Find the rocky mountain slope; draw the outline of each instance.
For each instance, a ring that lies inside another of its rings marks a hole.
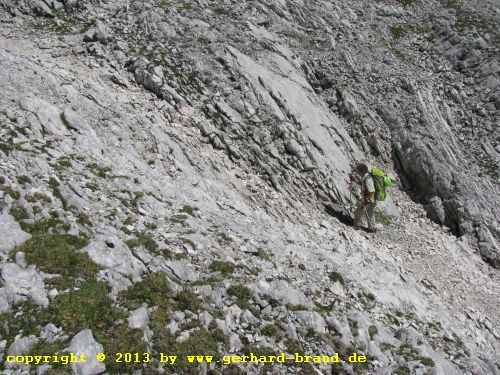
[[[499,123],[500,96],[499,33],[500,4],[496,1],[290,1],[84,1],[0,0],[0,152],[0,229],[0,365],[2,374],[198,373],[353,374],[500,374]],[[381,229],[376,235],[356,231],[325,212],[325,205],[350,205],[347,176],[354,161],[366,159],[398,176],[400,183],[377,214]],[[367,364],[349,364],[199,365],[158,363],[159,353],[223,355],[249,353],[340,354],[344,360],[353,352],[367,354]],[[106,361],[71,365],[18,366],[5,362],[7,355],[64,353],[108,354]],[[116,363],[113,355],[122,352],[151,353],[149,363]]]

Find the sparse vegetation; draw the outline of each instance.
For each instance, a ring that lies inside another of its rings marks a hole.
[[[169,299],[172,295],[172,292],[167,279],[163,273],[158,272],[156,273],[152,273],[145,275],[142,281],[136,283],[128,289],[120,294],[120,301],[127,304],[128,307],[133,308],[138,308],[144,303],[153,306],[157,306],[162,309],[166,309],[170,306]]]
[[[135,238],[130,239],[126,241],[125,242],[129,248],[133,249],[137,247],[143,246],[146,249],[153,252],[157,250],[158,249],[158,245],[154,239],[152,235],[145,232],[135,232]]]
[[[23,184],[21,185],[27,184],[31,184],[32,182],[31,178],[25,175],[20,175],[22,176],[18,176],[17,179],[18,183]]]
[[[335,282],[339,282],[340,284],[345,285],[345,282],[343,277],[339,272],[333,271],[334,272],[330,272],[329,275],[328,274],[330,280],[335,283]]]
[[[274,324],[267,324],[261,328],[261,333],[265,335],[270,337],[274,337],[278,334],[279,330]]]
[[[90,163],[92,164],[88,164],[87,166],[91,171],[94,174],[98,177],[103,178],[104,178],[108,177],[108,173],[111,172],[112,168],[108,166],[101,166],[95,163]]]
[[[224,275],[229,275],[233,273],[235,269],[235,267],[233,263],[229,262],[215,260],[210,264],[209,269],[210,271],[215,272],[219,272],[223,274]]]
[[[187,214],[191,216],[195,216],[195,212],[199,210],[198,208],[187,205],[184,205],[179,211],[179,212]]]
[[[97,265],[90,259],[86,253],[80,251],[87,243],[87,239],[84,235],[77,236],[66,234],[68,228],[58,219],[54,218],[50,218],[30,224],[21,223],[22,229],[32,234],[32,237],[21,245],[15,248],[12,252],[23,251],[26,255],[26,259],[29,264],[35,264],[44,272],[61,275],[59,278],[51,279],[48,283],[54,283],[61,287],[67,287],[71,286],[74,279],[78,278],[89,279],[94,277],[98,270]]]
[[[9,214],[14,217],[15,220],[19,222],[23,221],[21,220],[29,219],[29,215],[25,208],[20,206],[14,206],[9,210]]]
[[[238,305],[242,308],[248,308],[249,306],[249,302],[253,295],[252,291],[247,287],[241,284],[237,284],[230,286],[227,290],[228,295],[235,297]]]

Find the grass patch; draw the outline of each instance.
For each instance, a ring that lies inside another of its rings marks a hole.
[[[56,218],[50,218],[30,224],[21,223],[22,228],[33,236],[21,245],[12,250],[12,254],[20,250],[26,254],[26,259],[29,264],[36,264],[42,272],[58,274],[61,278],[51,279],[63,287],[70,287],[67,282],[74,278],[82,278],[86,279],[95,277],[99,267],[92,261],[86,253],[79,251],[88,243],[88,239],[84,235],[77,236],[66,234],[68,227]]]
[[[177,310],[182,311],[188,310],[192,312],[196,312],[200,309],[201,305],[201,301],[199,297],[195,293],[190,290],[186,288],[179,292],[178,292],[174,298]]]
[[[23,184],[31,184],[32,182],[31,178],[25,175],[20,175],[22,176],[17,176],[17,179],[18,183]]]
[[[333,271],[334,272],[330,272],[329,275],[328,274],[330,280],[335,283],[336,282],[338,282],[344,286],[345,286],[345,282],[343,277],[339,272]]]
[[[403,24],[395,24],[391,26],[390,27],[390,31],[393,38],[393,39],[397,40],[403,37],[408,31],[405,25]]]
[[[27,197],[26,195],[26,200],[31,203],[41,202],[44,203],[51,203],[52,200],[51,199],[47,194],[40,192],[35,192],[31,194],[30,193]]]
[[[60,184],[55,178],[51,177],[50,176],[48,184],[54,196],[58,198],[60,200],[64,210],[67,210],[68,208],[67,202],[65,198],[63,197],[61,192],[59,188]]]
[[[272,253],[269,251],[267,251],[262,248],[258,248],[256,255],[257,256],[262,259],[268,261],[272,261]]]
[[[8,186],[4,188],[5,193],[11,197],[12,199],[17,200],[18,200],[21,196],[20,192],[13,190],[12,187]]]
[[[189,364],[183,359],[188,355],[210,355],[215,357],[219,357],[220,347],[224,344],[223,339],[224,335],[215,331],[209,331],[204,328],[198,328],[192,332],[187,340],[180,343],[175,340],[175,337],[166,332],[165,332],[157,337],[156,345],[159,352],[168,353],[175,353],[180,360],[176,364],[175,368],[170,371],[183,374],[199,374],[199,369],[198,365]]]
[[[165,309],[170,306],[169,299],[172,293],[170,286],[165,274],[159,272],[147,274],[142,281],[136,283],[131,287],[120,294],[120,300],[128,305],[126,306],[134,309],[140,307],[143,303]]]
[[[224,261],[214,260],[209,266],[209,270],[213,272],[219,272],[224,275],[229,275],[233,273],[235,269],[235,265],[233,263]]]
[[[145,232],[135,232],[135,238],[130,239],[125,241],[125,242],[129,248],[133,249],[141,246],[148,250],[153,252],[157,250],[158,250],[158,245],[154,239],[151,235]]]
[[[195,212],[199,210],[198,208],[187,205],[185,205],[178,211],[194,217],[195,216]]]
[[[98,177],[102,178],[106,178],[108,177],[108,173],[112,171],[112,168],[107,166],[101,166],[95,163],[92,163],[87,165],[87,166],[91,171],[92,173]]]
[[[236,284],[231,286],[227,289],[228,296],[229,295],[235,297],[238,305],[242,308],[249,308],[249,302],[253,295],[252,291],[247,287],[241,284]]]
[[[25,208],[20,206],[15,206],[17,207],[13,207],[9,210],[9,214],[14,217],[14,219],[18,222],[20,222],[24,220],[29,219],[29,215]]]
[[[65,332],[76,334],[80,329],[89,328],[96,332],[112,326],[115,321],[125,316],[114,307],[108,294],[109,289],[106,283],[92,280],[83,283],[77,291],[58,295],[50,305],[48,309],[52,319],[54,319],[55,323],[63,327]]]
[[[145,359],[143,353],[147,352],[146,344],[143,339],[143,332],[139,329],[130,329],[126,323],[121,323],[103,331],[96,333],[95,337],[98,342],[102,344],[106,355],[105,363],[107,372],[114,373],[130,373],[131,370],[138,370],[142,367],[142,363],[136,363],[132,362],[128,363],[115,361],[117,353],[139,353],[139,359]]]
[[[261,333],[266,336],[271,337],[276,337],[279,331],[278,327],[275,326],[277,325],[271,324],[267,324],[261,328]]]

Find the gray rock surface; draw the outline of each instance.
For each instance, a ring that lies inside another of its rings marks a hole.
[[[87,329],[81,331],[71,339],[70,345],[67,349],[67,352],[74,353],[78,356],[84,354],[88,361],[71,364],[71,366],[74,374],[89,375],[96,375],[102,373],[106,370],[105,364],[96,360],[96,355],[103,352],[103,346],[95,341],[91,330]]]
[[[323,373],[411,374],[498,374],[500,349],[499,192],[499,139],[498,3],[491,0],[481,2],[397,1],[389,3],[336,1],[194,2],[101,2],[0,0],[0,209],[0,230],[8,235],[0,238],[0,311],[7,324],[0,324],[0,339],[7,349],[26,336],[51,342],[49,347],[93,354],[123,345],[155,355],[189,345],[200,352],[241,353],[251,349],[313,353],[358,350],[371,358],[365,369],[348,364],[315,366]],[[377,212],[378,234],[355,230],[341,216],[356,204],[349,193],[348,174],[359,159],[382,168],[399,180]],[[72,369],[81,374],[128,372],[117,364],[89,362]],[[0,368],[6,374],[43,372],[45,368]],[[299,369],[275,364],[268,371],[278,374],[299,373]],[[234,370],[257,375],[262,368],[249,364]],[[30,236],[20,230],[20,222],[38,246],[21,246]],[[155,359],[143,372],[156,372],[160,365]],[[217,364],[210,371],[223,373]]]

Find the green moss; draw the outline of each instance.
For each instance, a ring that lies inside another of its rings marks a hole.
[[[238,306],[242,308],[248,308],[249,306],[249,302],[253,295],[252,291],[247,287],[241,284],[236,284],[231,286],[227,289],[227,291],[228,295],[233,296],[236,298]]]
[[[412,6],[415,2],[417,0],[399,0],[400,3],[404,6]]]
[[[213,272],[219,272],[223,274],[224,275],[229,275],[233,273],[235,269],[234,263],[223,261],[214,260],[209,266],[209,270]]]

